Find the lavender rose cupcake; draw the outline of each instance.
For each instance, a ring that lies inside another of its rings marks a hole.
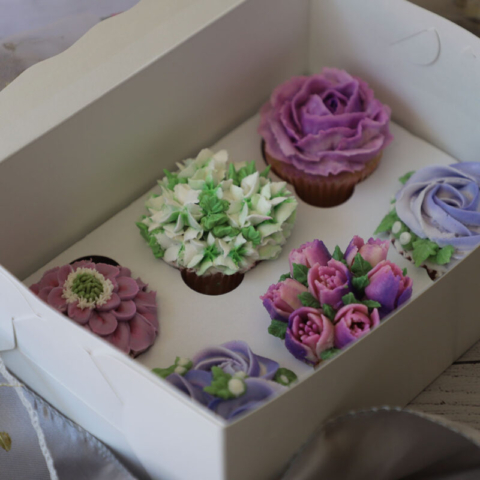
[[[152,371],[180,390],[190,398],[200,403],[224,418],[230,420],[255,409],[267,400],[281,393],[297,379],[296,374],[288,369],[280,368],[278,363],[272,360],[253,353],[247,343],[240,341],[231,341],[221,345],[208,348],[196,354],[192,359],[177,357],[173,365],[163,369],[156,369]]]
[[[332,255],[320,239],[307,243],[292,251],[289,256],[290,272],[282,276],[277,284],[270,286],[266,294],[260,297],[271,319],[268,330],[271,335],[284,339],[286,348],[298,359],[312,366],[330,358],[344,348],[367,334],[380,324],[381,320],[408,300],[412,294],[412,279],[395,264],[387,260],[389,242],[371,238],[367,242],[355,235],[344,252],[337,246]]]
[[[39,282],[30,286],[30,290],[51,306],[85,328],[101,337],[124,352],[134,357],[147,350],[155,341],[159,328],[157,312],[156,292],[146,290],[148,286],[139,279],[133,279],[129,268],[82,260],[69,265],[54,268],[46,272]]]
[[[480,162],[466,162],[445,166],[435,165],[426,167],[414,172],[410,172],[399,179],[403,185],[392,201],[389,212],[383,219],[375,234],[386,233],[397,251],[420,267],[425,268],[432,280],[437,279],[480,244]]]
[[[390,108],[374,97],[374,93],[364,81],[336,68],[324,68],[320,74],[309,76],[295,77],[276,88],[268,102],[262,107],[259,131],[264,140],[264,151],[266,160],[276,174],[293,185],[300,198],[311,205],[323,207],[337,206],[347,200],[353,192],[355,185],[369,176],[379,164],[383,149],[393,140],[389,130]]]

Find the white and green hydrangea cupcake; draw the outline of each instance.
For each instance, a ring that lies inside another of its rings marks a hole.
[[[286,187],[286,182],[272,182],[268,177],[268,168],[261,173],[256,170],[255,163],[228,163],[228,152],[224,150],[215,153],[207,149],[200,152],[196,159],[189,159],[177,164],[180,169],[174,173],[164,170],[166,175],[159,183],[162,190],[162,195],[154,195],[145,203],[150,215],[142,218],[137,224],[156,258],[160,258],[181,271],[184,281],[197,292],[213,295],[226,293],[237,287],[243,279],[243,274],[255,266],[258,262],[277,258],[293,227],[297,205],[296,199]]]

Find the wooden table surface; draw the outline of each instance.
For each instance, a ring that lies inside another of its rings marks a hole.
[[[452,420],[480,430],[480,341],[463,356],[452,365],[407,406],[410,409],[442,416]]]

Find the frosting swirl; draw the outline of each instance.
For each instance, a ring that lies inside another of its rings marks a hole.
[[[396,211],[398,216],[412,232],[421,238],[427,238],[442,247],[452,245],[455,249],[455,256],[461,257],[480,244],[480,197],[479,193],[480,175],[480,162],[467,162],[454,164],[447,166],[432,166],[426,167],[414,173],[396,195]]]
[[[266,150],[274,158],[289,164],[308,174],[326,176],[330,174],[335,175],[344,171],[353,172],[362,170],[367,162],[375,157],[392,139],[389,129],[390,109],[374,97],[374,93],[364,81],[345,72],[334,68],[324,68],[320,74],[309,76],[294,77],[275,89],[269,101],[262,107],[259,132],[266,142]]]

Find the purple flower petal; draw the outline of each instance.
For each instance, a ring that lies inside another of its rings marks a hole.
[[[139,291],[139,287],[137,283],[133,278],[129,277],[120,277],[117,279],[118,287],[118,291],[117,293],[121,300],[133,300]]]
[[[154,343],[156,336],[155,330],[152,326],[141,314],[137,313],[134,317],[130,322],[130,347],[135,355],[140,353],[144,351],[148,348]]]
[[[114,332],[109,335],[105,335],[104,339],[125,353],[130,353],[130,345],[129,347],[130,339],[130,327],[128,323],[122,322],[118,324],[118,325]]]
[[[132,300],[128,300],[124,301],[121,301],[119,306],[111,312],[114,314],[118,321],[126,321],[131,320],[134,316],[137,310],[135,304]]]
[[[112,313],[108,312],[99,312],[93,311],[89,320],[89,325],[93,332],[99,335],[104,336],[111,334],[115,331],[118,325],[117,319]]]
[[[87,324],[90,318],[92,313],[92,309],[88,308],[82,309],[78,308],[78,302],[68,304],[68,317],[72,319],[76,322],[82,325]]]
[[[67,305],[66,301],[63,297],[63,287],[56,287],[51,290],[48,295],[48,299],[47,300],[49,305],[63,313],[67,311]]]
[[[107,312],[115,309],[120,305],[121,301],[119,297],[116,293],[112,293],[111,297],[110,298],[104,305],[98,306],[96,308],[98,311],[103,312]]]
[[[119,276],[120,270],[119,268],[112,265],[107,264],[103,263],[99,263],[95,265],[95,269],[105,277],[111,280]]]

